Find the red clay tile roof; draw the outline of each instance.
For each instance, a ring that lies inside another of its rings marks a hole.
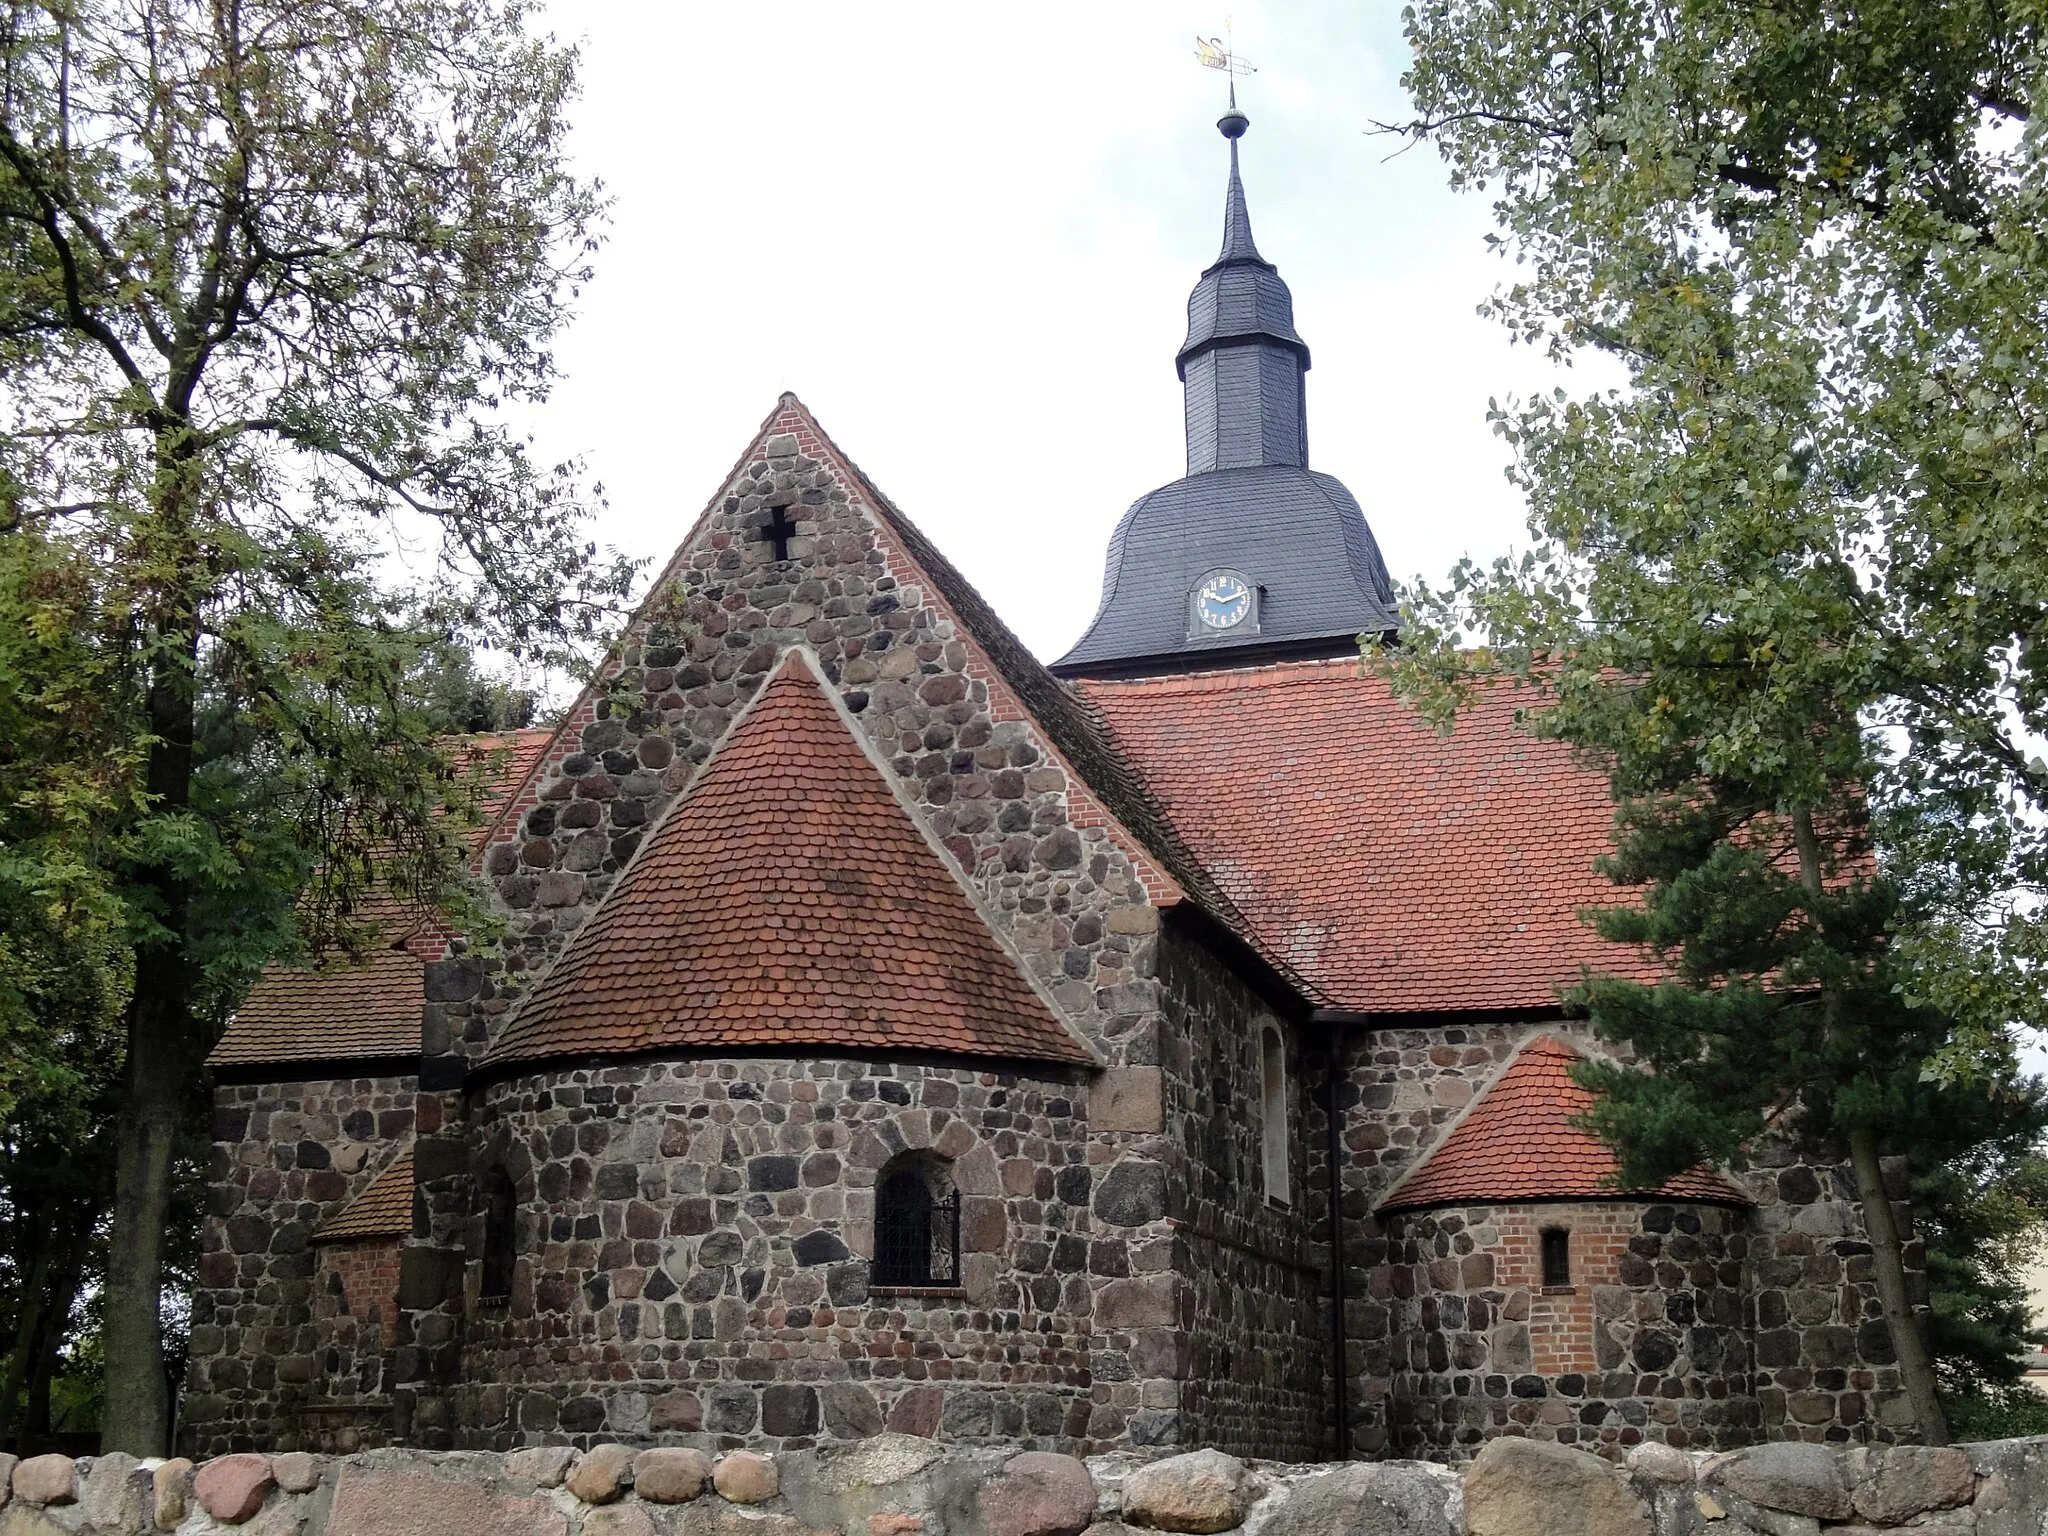
[[[315,969],[275,965],[266,968],[208,1058],[210,1065],[228,1066],[419,1055],[424,957],[438,956],[448,935],[436,915],[414,911],[387,896],[373,896],[362,915],[381,929],[380,945],[357,962],[335,961]],[[533,729],[462,739],[454,744],[457,771],[477,770],[489,776],[480,787],[480,826],[467,835],[481,840],[493,816],[529,777],[555,732],[551,729]]]
[[[802,656],[792,652],[592,916],[506,1026],[487,1059],[493,1063],[585,1054],[790,1045],[905,1049],[1080,1063],[1091,1059],[1029,984],[826,696]]]
[[[420,1055],[423,996],[423,960],[404,948],[375,949],[360,962],[307,970],[276,966],[265,970],[207,1059],[214,1066]]]
[[[377,1236],[407,1236],[411,1233],[414,1185],[412,1145],[407,1145],[397,1156],[353,1201],[314,1231],[311,1241],[318,1243]]]
[[[1582,1056],[1570,1045],[1547,1033],[1527,1043],[1436,1147],[1380,1202],[1379,1212],[1469,1203],[1495,1203],[1555,1199],[1664,1198],[1719,1203],[1750,1203],[1729,1182],[1702,1168],[1682,1173],[1658,1190],[1627,1190],[1617,1186],[1618,1164],[1611,1150],[1595,1136],[1568,1123],[1593,1105],[1593,1096],[1570,1077],[1570,1069]]]
[[[1292,967],[1322,1006],[1378,1012],[1472,1010],[1555,1005],[1558,985],[1576,980],[1581,964],[1651,980],[1656,973],[1639,953],[1600,941],[1576,915],[1581,906],[1616,904],[1624,895],[1592,869],[1594,858],[1610,848],[1613,812],[1603,779],[1574,765],[1564,744],[1535,738],[1514,725],[1517,692],[1496,688],[1459,713],[1454,734],[1443,737],[1349,659],[1156,678],[1086,681],[1081,686],[1186,840],[1242,915],[1259,947]]]
[[[480,824],[470,835],[478,841],[487,836],[495,819],[529,779],[557,732],[555,727],[534,727],[494,735],[463,738],[456,759],[458,770],[473,767],[488,777],[480,787],[478,810]]]

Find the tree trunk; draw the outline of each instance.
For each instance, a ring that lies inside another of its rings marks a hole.
[[[0,1374],[0,1447],[7,1444],[17,1428],[16,1411],[41,1338],[51,1277],[50,1245],[46,1239],[37,1243],[30,1270],[21,1288],[16,1320],[15,1340]]]
[[[1922,1329],[1908,1297],[1902,1245],[1889,1196],[1885,1190],[1877,1136],[1874,1130],[1865,1126],[1849,1132],[1849,1145],[1865,1222],[1873,1250],[1874,1274],[1905,1390],[1919,1424],[1923,1443],[1936,1447],[1949,1443],[1949,1431],[1938,1393],[1931,1355]]]
[[[152,893],[164,936],[137,946],[115,1150],[115,1183],[103,1312],[105,1364],[102,1449],[142,1456],[168,1455],[171,1421],[161,1330],[161,1293],[178,1133],[197,1079],[203,1048],[193,1010],[197,979],[186,943],[191,913],[190,890],[176,868],[160,864],[137,870],[137,883]],[[154,814],[188,808],[193,774],[200,633],[196,593],[204,589],[190,535],[194,467],[187,439],[175,437],[161,447],[155,536],[171,576],[157,592],[149,628],[154,645],[146,705],[152,737],[145,777]]]
[[[1902,1245],[1889,1196],[1885,1191],[1876,1129],[1866,1126],[1849,1131],[1849,1146],[1868,1237],[1873,1247],[1873,1270],[1902,1381],[1926,1445],[1941,1446],[1950,1441],[1946,1417],[1939,1398],[1930,1349],[1907,1295]],[[1816,899],[1823,894],[1825,877],[1820,838],[1810,809],[1795,809],[1791,816],[1803,890]],[[1838,1017],[1844,1002],[1832,988],[1824,999],[1831,1021]]]
[[[144,1457],[169,1454],[170,1400],[163,1353],[160,1315],[166,1232],[173,1188],[175,1149],[190,1087],[189,979],[175,958],[154,947],[139,953],[131,1004],[122,1115],[116,1131],[116,1183],[108,1250],[103,1321],[106,1364],[101,1448]]]

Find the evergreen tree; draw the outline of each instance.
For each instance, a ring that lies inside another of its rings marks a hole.
[[[1532,726],[1574,744],[1610,775],[1621,817],[1613,874],[1645,899],[1598,915],[1601,931],[1664,956],[1669,980],[1652,988],[1591,976],[1577,995],[1604,1034],[1633,1040],[1655,1075],[1588,1071],[1608,1096],[1597,1118],[1636,1178],[1739,1150],[1768,1127],[1850,1152],[1894,1345],[1925,1438],[1946,1437],[1934,1365],[1912,1312],[1880,1166],[1887,1155],[1927,1157],[1918,1129],[1974,1095],[2013,1087],[2014,1027],[2044,1022],[2048,770],[2029,749],[2048,722],[2048,406],[2048,158],[2030,116],[2043,56],[2033,12],[1897,0],[1786,9],[1715,0],[1561,8],[1536,0],[1428,0],[1407,10],[1415,118],[1391,130],[1437,144],[1459,185],[1494,188],[1500,243],[1519,265],[1489,309],[1558,359],[1603,353],[1626,383],[1494,409],[1532,509],[1533,550],[1411,595],[1403,688],[1442,719],[1483,673],[1527,682]]]

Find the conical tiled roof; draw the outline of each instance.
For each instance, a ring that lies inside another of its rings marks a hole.
[[[793,651],[495,1043],[489,1064],[600,1054],[803,1046],[848,1051],[891,1049],[1083,1063],[1091,1058],[1036,992],[981,918],[966,891],[867,755],[801,655]]]
[[[1571,1078],[1571,1067],[1583,1058],[1572,1046],[1547,1033],[1529,1042],[1452,1129],[1451,1133],[1380,1203],[1379,1212],[1459,1204],[1567,1199],[1662,1198],[1729,1204],[1750,1203],[1730,1182],[1705,1169],[1688,1170],[1654,1191],[1617,1187],[1618,1164],[1611,1150],[1595,1136],[1569,1123],[1592,1107],[1594,1096]]]

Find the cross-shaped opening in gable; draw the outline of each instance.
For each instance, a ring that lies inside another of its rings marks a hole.
[[[773,560],[782,561],[789,559],[789,542],[797,533],[796,523],[790,518],[788,507],[779,506],[772,508],[761,529],[761,537],[773,544]]]

